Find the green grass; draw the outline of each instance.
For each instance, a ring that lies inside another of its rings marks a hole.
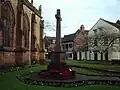
[[[22,73],[23,75],[23,73],[27,73],[31,71],[39,71],[43,69],[46,69],[46,66],[36,66],[38,67],[34,67],[22,70],[11,72],[5,73],[4,75],[0,75],[0,90],[50,90],[48,89],[57,90],[62,90],[60,89],[65,90],[76,90],[74,89],[79,90],[77,89],[84,90],[102,90],[100,89],[105,90],[114,90],[112,89],[116,90],[120,90],[120,87],[116,86],[108,85],[109,86],[103,85],[93,85],[83,86],[75,88],[68,88],[56,87],[44,86],[30,85],[25,84],[17,79],[16,80],[16,75],[18,75]]]
[[[86,69],[82,68],[78,68],[74,67],[72,69],[78,73],[82,74],[85,75],[83,74],[88,75],[92,75],[90,76],[95,75],[102,75],[105,76],[103,75],[114,76],[120,76],[120,74],[113,74],[101,72],[93,70]]]
[[[113,70],[118,71],[120,70],[120,66],[119,65],[115,65],[105,64],[104,62],[104,64],[100,61],[82,61],[70,60],[66,60],[67,64],[74,65],[82,66],[89,67],[93,67],[98,69],[109,70],[107,69],[111,70],[109,69]],[[77,68],[73,67],[72,69],[79,73],[83,74],[92,75],[111,75],[109,74],[101,73],[97,72],[94,70],[90,70],[82,68]],[[120,76],[120,74],[112,74],[115,76]],[[48,62],[50,62],[50,60],[45,60]]]
[[[99,69],[108,70],[112,70],[120,72],[120,65],[115,65],[105,64],[107,65],[103,64],[97,64],[91,63],[87,63],[87,60],[86,62],[82,61],[68,60],[66,60],[67,63],[72,65],[76,65],[80,66],[89,67],[91,68],[92,67]]]
[[[105,75],[101,73],[97,73],[96,71],[84,69],[82,68],[73,68],[75,67],[71,68],[78,73],[89,75]]]

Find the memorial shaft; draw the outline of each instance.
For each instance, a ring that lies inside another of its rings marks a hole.
[[[60,47],[61,43],[61,20],[60,9],[57,9],[57,14],[55,15],[56,19],[56,40],[55,53],[56,53],[55,56],[55,61],[58,66],[59,66],[60,60],[60,59],[61,45]]]

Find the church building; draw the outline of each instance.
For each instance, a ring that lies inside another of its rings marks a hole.
[[[33,0],[30,2],[27,0],[0,0],[0,64],[15,64],[19,65],[25,63],[30,63],[34,60],[40,62],[42,65],[44,60],[43,45],[43,36],[44,22],[41,15],[41,5],[39,6],[39,10],[34,7],[33,4]]]

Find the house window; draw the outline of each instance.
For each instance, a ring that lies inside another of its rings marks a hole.
[[[65,45],[63,43],[62,48],[65,49]]]
[[[66,44],[65,47],[68,51],[68,44]]]
[[[68,58],[72,58],[72,53],[69,53],[68,56]]]
[[[56,40],[55,41],[53,38],[52,43],[55,44]]]
[[[72,48],[72,44],[69,44],[69,48]]]

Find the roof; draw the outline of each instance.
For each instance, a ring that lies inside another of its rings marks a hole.
[[[73,42],[73,41],[76,36],[76,34],[80,33],[80,29],[78,29],[75,33],[67,35],[64,35],[63,39],[62,37],[61,40],[62,43],[67,42]],[[46,46],[51,43],[53,39],[56,39],[56,37],[45,36],[44,38]],[[90,31],[88,30],[84,30],[86,34]]]
[[[99,22],[99,20],[102,20],[107,23],[115,27],[120,30],[120,20],[116,20],[118,21],[116,23],[105,20],[101,18],[100,18],[94,25],[90,30],[91,31],[95,25]]]
[[[76,33],[72,33],[74,34],[64,35],[64,36],[61,41],[63,42],[61,43],[66,42],[72,42],[76,35]]]
[[[61,41],[63,42],[61,43],[66,42],[73,42],[73,41],[76,36],[76,34],[80,33],[80,32],[79,28],[75,33],[67,35],[64,35],[64,36]],[[86,34],[90,31],[87,30],[84,30]]]
[[[45,47],[49,47],[47,46],[50,45],[52,43],[53,39],[56,39],[56,37],[45,36],[44,38],[45,46]]]
[[[105,20],[101,18],[100,19],[106,22],[119,29],[120,29],[120,23],[119,25],[116,21],[116,23]]]
[[[46,36],[43,38],[47,40],[50,39],[56,39],[56,37]]]

